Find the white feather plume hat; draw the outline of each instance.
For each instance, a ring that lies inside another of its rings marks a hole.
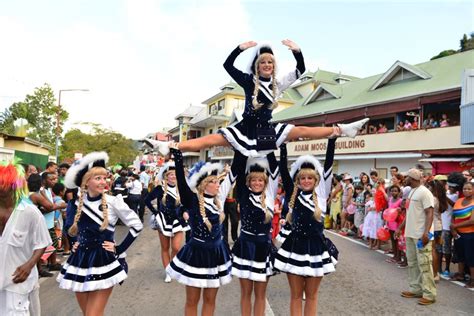
[[[245,173],[248,174],[251,172],[263,172],[270,173],[270,169],[268,161],[266,157],[254,157],[247,159]]]
[[[249,74],[254,75],[256,74],[255,67],[255,63],[259,56],[264,53],[269,53],[275,57],[274,52],[270,43],[268,42],[262,41],[264,42],[260,42],[257,46],[255,46],[251,56],[252,56],[247,67],[246,72]],[[276,74],[276,65],[274,65],[274,71]]]
[[[160,182],[164,180],[165,173],[166,173],[171,170],[175,170],[175,165],[174,161],[169,161],[166,163],[161,167],[157,176]]]
[[[318,159],[311,155],[303,155],[298,158],[291,166],[290,175],[293,181],[295,180],[297,174],[301,169],[306,168],[314,169],[317,173],[318,174],[322,174],[323,172],[323,168],[321,164]]]
[[[223,170],[223,165],[220,163],[210,163],[208,162],[202,165],[189,176],[188,180],[188,184],[191,190],[196,191],[196,189],[199,185],[206,177],[214,175],[215,176],[219,175]]]
[[[74,162],[74,163],[68,170],[65,176],[64,183],[66,187],[70,189],[74,189],[80,187],[82,183],[82,179],[87,172],[89,170],[93,167],[101,167],[105,168],[109,158],[108,154],[105,152],[93,152],[88,154],[81,159]]]

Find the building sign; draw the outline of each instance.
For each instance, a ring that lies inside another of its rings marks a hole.
[[[325,140],[323,141],[319,141],[311,143],[299,144],[298,142],[294,143],[289,143],[294,146],[292,150],[296,153],[305,152],[309,151],[314,154],[318,154],[319,153],[324,154],[327,148],[327,141]],[[366,140],[362,139],[356,140],[341,140],[336,142],[336,150],[347,149],[361,149],[365,148],[366,144]]]
[[[353,139],[345,137],[338,138],[336,142],[336,154],[358,154],[379,153],[402,152],[416,152],[430,150],[453,149],[472,149],[474,152],[474,145],[469,146],[461,145],[460,138],[460,126],[452,126],[454,127],[436,128],[423,130],[396,132],[392,132],[380,134],[360,135]],[[327,147],[327,139],[322,139],[318,140],[290,142],[287,147],[289,156],[298,156],[306,154],[319,155],[324,155]]]

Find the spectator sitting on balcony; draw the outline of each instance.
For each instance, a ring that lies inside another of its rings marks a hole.
[[[405,122],[404,126],[404,130],[412,130],[412,125],[408,119],[406,119]]]
[[[434,119],[431,113],[428,113],[427,116],[423,122],[422,127],[425,129],[431,128],[432,127],[432,123],[434,120]]]
[[[418,117],[416,117],[413,119],[412,128],[414,130],[415,130],[419,128],[418,125]]]
[[[376,127],[374,125],[370,124],[368,128],[368,133],[371,134],[375,134],[377,131]]]
[[[378,134],[381,133],[387,133],[388,130],[385,124],[383,123],[379,123],[377,132]]]
[[[404,122],[402,121],[400,121],[397,126],[396,129],[397,133],[399,131],[403,131],[404,129]]]
[[[447,114],[443,113],[442,116],[442,118],[440,122],[440,127],[446,127],[450,126],[448,116],[447,118]]]

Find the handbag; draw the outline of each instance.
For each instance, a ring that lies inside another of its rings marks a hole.
[[[258,151],[263,150],[272,150],[277,149],[276,143],[277,139],[275,129],[271,127],[264,128],[262,127],[257,126],[257,149]]]

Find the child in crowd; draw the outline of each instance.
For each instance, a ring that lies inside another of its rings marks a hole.
[[[441,253],[439,257],[439,271],[444,271],[440,274],[445,277],[450,277],[450,267],[452,255],[452,236],[451,232],[450,227],[452,220],[453,205],[459,199],[458,193],[455,187],[449,186],[447,194],[448,202],[448,209],[441,214],[442,228],[442,242]],[[442,259],[444,255],[445,261],[445,270],[442,269]]]
[[[64,206],[60,209],[56,209],[54,217],[55,227],[56,232],[59,236],[58,237],[59,241],[60,241],[58,250],[62,250],[64,255],[70,255],[70,248],[69,243],[67,239],[67,234],[63,233],[64,220],[66,216],[66,207],[67,205],[64,200],[64,196],[66,191],[64,184],[58,182],[53,186],[52,190],[54,194],[53,199],[53,203],[59,205]]]
[[[391,245],[391,249],[393,253],[393,257],[386,260],[387,262],[392,263],[396,263],[401,260],[400,251],[398,247],[396,238],[395,237],[395,232],[400,224],[399,219],[399,215],[395,220],[386,222],[389,229],[390,235]],[[392,185],[389,190],[390,196],[388,203],[388,209],[397,209],[399,214],[401,210],[401,203],[402,201],[400,191],[400,187],[396,186],[397,185]]]
[[[406,214],[406,197],[402,196],[401,209],[398,218],[397,217],[398,223],[398,227],[395,233],[395,237],[397,238],[397,245],[400,252],[400,256],[401,260],[398,263],[398,268],[403,269],[408,267],[408,265],[406,255],[406,248],[405,229],[400,229],[401,227],[401,223],[405,222]]]
[[[373,193],[366,191],[364,195],[365,195],[365,210],[366,214],[363,227],[363,236],[367,238],[368,240],[369,249],[380,249],[380,242],[377,238],[377,229],[383,225],[382,220],[381,222],[380,214],[376,212],[375,203],[373,199]]]
[[[356,238],[360,238],[362,235],[362,230],[360,229],[364,222],[365,210],[365,200],[364,195],[363,186],[359,185],[355,186],[354,203],[356,207],[356,211],[354,215],[354,222],[355,228],[357,231]]]

